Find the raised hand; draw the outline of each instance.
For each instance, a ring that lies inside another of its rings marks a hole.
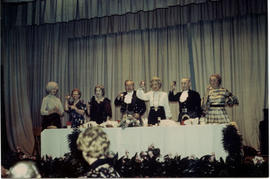
[[[176,88],[176,84],[174,80],[171,84],[171,91],[174,91]]]
[[[69,94],[68,96],[67,94],[65,97],[66,100],[69,100],[70,98]]]
[[[141,81],[139,85],[142,89],[143,88],[145,87],[145,82],[143,81]]]
[[[118,94],[117,98],[118,100],[123,99],[124,95],[122,92]]]

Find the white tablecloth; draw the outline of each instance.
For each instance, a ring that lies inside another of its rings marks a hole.
[[[119,128],[104,128],[104,130],[107,134],[111,143],[110,150],[114,152],[118,152],[119,156],[123,156],[128,150],[130,158],[137,152],[146,151],[151,144],[152,144],[156,147],[160,148],[162,156],[169,154],[175,155],[177,154],[183,157],[194,155],[197,157],[201,157],[208,154],[215,154],[218,161],[221,156],[224,160],[228,155],[226,151],[224,150],[222,142],[223,136],[222,129],[227,125],[200,125],[196,126],[188,126],[166,127],[136,127],[123,129]],[[61,157],[70,151],[68,145],[68,135],[72,133],[72,129],[46,129],[41,134],[41,155],[43,156],[48,155],[54,157]]]

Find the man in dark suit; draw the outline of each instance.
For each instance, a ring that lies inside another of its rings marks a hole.
[[[145,113],[146,109],[146,107],[145,102],[137,98],[136,92],[134,89],[134,82],[131,80],[126,80],[125,82],[125,86],[126,92],[123,92],[119,94],[116,98],[114,102],[116,106],[121,106],[120,110],[123,116],[124,115],[132,115],[137,119],[141,120],[141,116]]]
[[[178,101],[179,103],[179,112],[178,121],[181,122],[182,125],[185,119],[186,120],[190,118],[196,118],[201,116],[201,111],[202,113],[201,106],[201,99],[199,93],[193,90],[190,90],[191,83],[189,78],[183,78],[181,81],[181,85],[182,91],[177,93],[175,92],[176,86],[176,82],[173,83],[171,87],[171,91],[169,93],[169,101]]]

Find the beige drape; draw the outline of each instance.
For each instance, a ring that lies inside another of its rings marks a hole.
[[[31,98],[32,94],[29,93],[29,77],[27,74],[27,63],[26,59],[28,58],[25,48],[29,48],[29,44],[28,44],[25,36],[21,36],[20,38],[17,38],[19,33],[14,32],[14,38],[10,38],[10,44],[9,48],[4,51],[4,83],[2,84],[2,88],[5,88],[4,100],[5,108],[5,118],[0,120],[5,120],[7,131],[7,136],[9,145],[13,151],[17,146],[21,148],[21,150],[29,154],[32,154],[34,145],[34,139],[32,131],[32,119],[29,99]],[[16,53],[14,52],[16,48]]]
[[[134,80],[136,89],[141,80],[146,81],[148,87],[147,90],[150,90],[149,83],[153,76],[159,76],[162,80],[162,90],[168,91],[172,81],[177,81],[177,86],[180,87],[180,77],[190,77],[190,68],[188,54],[187,31],[185,26],[181,27],[142,31],[135,31],[127,33],[115,34],[76,39],[69,41],[69,51],[68,69],[69,89],[77,87],[81,88],[84,101],[89,101],[91,96],[94,95],[94,86],[97,84],[104,84],[107,97],[112,100],[113,117],[114,121],[120,119],[120,109],[115,107],[113,101],[119,93],[124,91],[124,80],[129,79]],[[171,104],[174,120],[177,120],[178,112],[178,104],[173,103]],[[146,111],[146,116],[149,114]]]
[[[236,121],[244,138],[244,142],[246,145],[258,147],[259,143],[258,137],[259,135],[259,123],[263,118],[263,109],[268,107],[268,93],[267,60],[267,32],[265,16],[256,17],[238,18],[231,20],[224,20],[217,22],[208,22],[197,24],[193,24],[191,28],[192,46],[192,52],[194,61],[195,77],[196,86],[200,94],[205,94],[209,80],[209,76],[214,73],[218,73],[221,74],[223,79],[222,86],[231,91],[234,95],[238,96],[240,105],[227,110],[232,120]]]
[[[98,83],[105,84],[106,96],[112,100],[113,114],[113,119],[119,119],[119,109],[114,107],[113,102],[118,93],[124,89],[123,83],[125,79],[134,79],[137,88],[139,80],[146,80],[149,90],[149,81],[154,74],[162,78],[163,84],[162,90],[168,91],[170,83],[175,80],[180,91],[180,77],[191,77],[194,89],[203,95],[208,84],[209,75],[213,73],[220,73],[223,78],[223,86],[233,92],[240,99],[240,106],[228,110],[232,120],[236,121],[244,138],[245,143],[258,149],[258,122],[263,119],[263,108],[268,108],[267,47],[267,28],[265,8],[259,3],[255,6],[251,6],[253,1],[249,0],[247,4],[236,1],[225,1],[185,6],[178,6],[146,12],[140,11],[136,13],[63,23],[47,24],[36,26],[14,27],[5,26],[3,33],[2,55],[4,71],[5,100],[7,128],[10,146],[14,149],[16,145],[22,145],[24,151],[31,152],[33,146],[32,127],[41,126],[40,109],[42,98],[46,95],[45,90],[46,83],[51,80],[59,82],[59,97],[63,101],[66,94],[76,87],[82,90],[82,97],[86,103],[93,94],[93,88]],[[178,103],[170,104],[174,120],[178,114]],[[63,123],[68,119],[66,114]],[[235,2],[237,6],[230,4]]]

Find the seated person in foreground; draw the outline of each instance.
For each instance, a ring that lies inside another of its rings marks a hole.
[[[85,160],[89,165],[89,171],[85,174],[83,176],[98,178],[115,178],[115,177],[119,178],[120,176],[116,170],[112,167],[110,163],[110,159],[108,158],[110,142],[106,133],[99,127],[90,127],[85,130],[79,134],[77,141],[77,146],[78,150],[82,151],[82,155]]]

